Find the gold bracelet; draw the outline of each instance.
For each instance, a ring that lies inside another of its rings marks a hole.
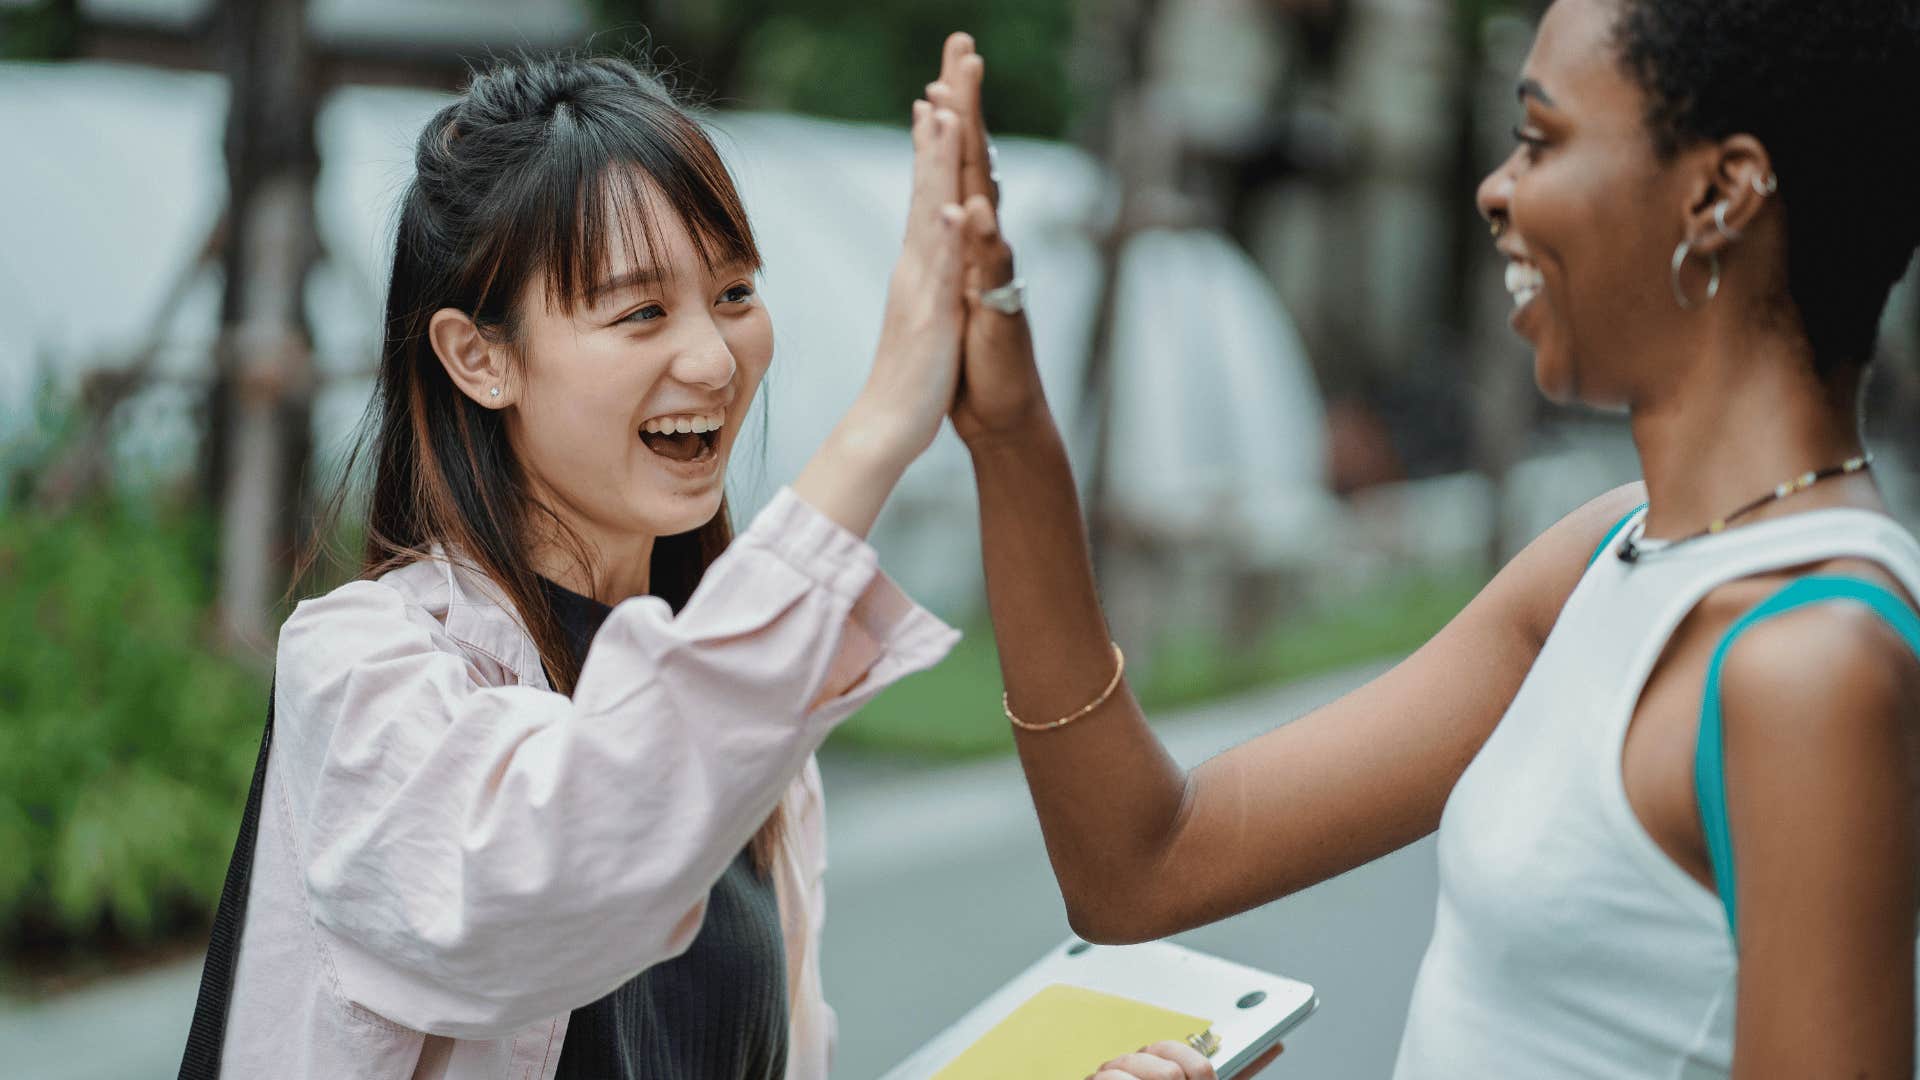
[[[1074,713],[1046,723],[1033,723],[1021,720],[1011,710],[1008,694],[1003,693],[1003,711],[1006,717],[1015,727],[1028,731],[1043,731],[1059,728],[1085,717],[1107,701],[1119,686],[1125,671],[1125,656],[1119,645],[1115,642],[1112,646],[1117,663],[1116,670],[1110,682],[1097,698]]]

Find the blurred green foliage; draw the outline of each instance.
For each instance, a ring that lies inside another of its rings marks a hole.
[[[1132,676],[1133,689],[1144,707],[1155,713],[1410,653],[1443,627],[1486,583],[1483,573],[1465,571],[1410,574],[1384,580],[1337,601],[1283,616],[1252,646],[1236,646],[1217,633],[1177,632],[1162,647],[1150,671]],[[894,685],[834,733],[833,743],[864,751],[957,759],[1008,753],[1014,744],[1000,710],[1000,673],[991,628],[975,623],[951,655],[937,667]]]
[[[23,4],[0,5],[0,60],[45,60],[68,58],[77,51],[80,18],[76,5],[48,0],[32,0]]]
[[[597,44],[630,39],[648,50],[657,65],[677,73],[679,83],[719,105],[792,111],[852,120],[907,123],[910,104],[937,75],[942,42],[954,29],[972,32],[989,67],[984,96],[986,118],[995,131],[1056,137],[1066,134],[1075,106],[1068,65],[1073,35],[1072,0],[727,0],[593,0],[602,34]]]
[[[211,545],[210,524],[196,515],[116,502],[57,517],[14,508],[0,517],[0,726],[0,926],[6,955],[86,943],[142,943],[203,924],[219,893],[264,720],[266,680],[208,647],[210,592],[199,555]]]

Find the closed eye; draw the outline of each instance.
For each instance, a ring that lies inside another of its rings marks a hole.
[[[1512,130],[1512,138],[1519,144],[1524,147],[1529,160],[1535,159],[1546,149],[1547,143],[1545,138],[1535,135],[1516,125]]]

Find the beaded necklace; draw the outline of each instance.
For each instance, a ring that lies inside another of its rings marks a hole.
[[[1645,556],[1656,554],[1697,539],[1724,532],[1732,522],[1768,504],[1806,490],[1821,481],[1837,476],[1853,474],[1870,468],[1874,460],[1872,454],[1864,454],[1837,465],[1815,471],[1809,471],[1778,485],[1769,493],[1710,523],[1706,528],[1692,534],[1669,541],[1655,540],[1636,540],[1630,534],[1618,550],[1618,559],[1630,565]]]

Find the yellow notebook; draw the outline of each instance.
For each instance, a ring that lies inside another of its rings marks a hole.
[[[1162,1040],[1183,1041],[1210,1028],[1211,1021],[1121,997],[1063,984],[1051,984],[1035,994],[933,1076],[935,1080],[1007,1080],[1014,1077],[1035,1080],[1081,1080],[1106,1061]]]

